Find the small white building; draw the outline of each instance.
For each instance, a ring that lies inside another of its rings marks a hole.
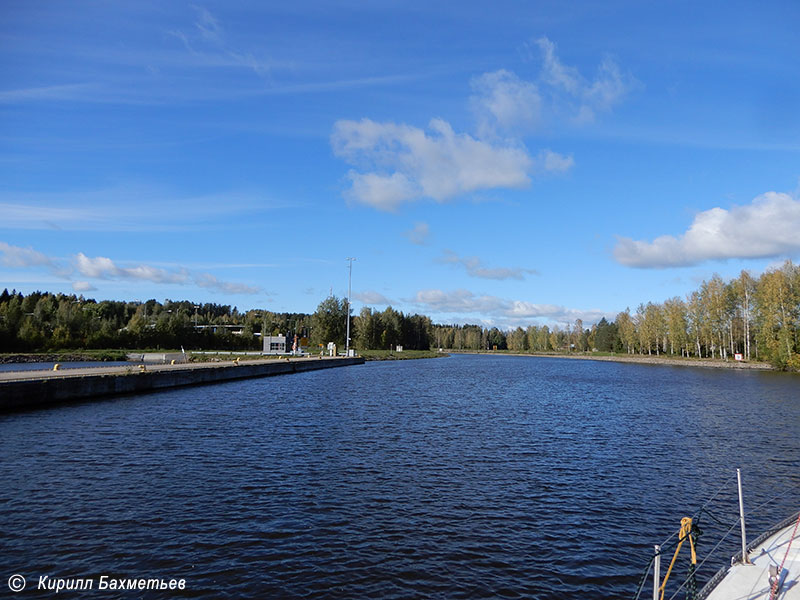
[[[282,335],[276,336],[263,336],[263,354],[282,354],[286,353],[286,337]]]

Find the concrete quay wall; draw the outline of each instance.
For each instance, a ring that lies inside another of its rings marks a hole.
[[[0,380],[0,410],[12,410],[62,402],[125,394],[138,393],[177,387],[216,383],[241,379],[263,377],[363,364],[364,358],[335,358],[307,359],[234,364],[216,364],[169,365],[140,371],[137,366],[104,369],[95,367],[96,373],[71,375],[68,370],[40,373],[29,372],[14,379]]]

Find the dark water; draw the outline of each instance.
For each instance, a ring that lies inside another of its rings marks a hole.
[[[743,468],[747,509],[784,493],[750,518],[752,535],[800,508],[800,378],[786,375],[535,358],[459,356],[445,359],[383,363],[76,404],[0,416],[0,594],[12,572],[27,576],[30,588],[15,597],[45,597],[34,588],[39,575],[96,578],[100,576],[186,578],[185,592],[130,592],[124,597],[286,598],[631,598],[653,546],[727,482],[725,490],[713,504],[715,517],[726,524],[736,518],[734,469]],[[728,560],[739,542],[732,536],[700,574],[707,576]],[[723,527],[708,520],[698,547],[701,561]],[[101,597],[104,592],[61,592],[72,597]]]

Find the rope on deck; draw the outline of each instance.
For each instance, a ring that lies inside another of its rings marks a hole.
[[[793,530],[792,536],[790,537],[786,552],[782,560],[781,564],[771,588],[770,595],[770,600],[775,600],[779,583],[780,583],[781,575],[785,562],[790,550],[799,525],[800,525],[800,514],[799,514]]]

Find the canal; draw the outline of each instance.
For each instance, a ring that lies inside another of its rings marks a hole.
[[[138,593],[137,597],[256,598],[630,598],[653,548],[714,494],[698,546],[701,561],[736,517],[734,469],[743,469],[746,508],[754,509],[747,526],[752,535],[800,508],[800,378],[786,374],[504,356],[455,356],[445,359],[387,362],[78,403],[0,415],[0,502],[2,586],[13,573],[28,579],[23,597],[46,597],[35,589],[40,577],[185,579],[185,590]],[[701,570],[700,580],[727,562],[739,543],[735,536],[727,539]],[[79,597],[115,596],[95,589]]]

